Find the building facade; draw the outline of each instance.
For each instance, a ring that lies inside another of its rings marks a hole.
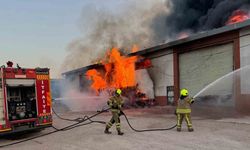
[[[148,71],[154,85],[155,98],[159,105],[175,105],[179,95],[179,91],[181,88],[185,88],[189,89],[191,95],[195,95],[202,89],[217,79],[227,74],[245,66],[250,65],[250,20],[240,23],[231,25],[201,33],[195,34],[185,38],[177,40],[129,54],[130,55],[139,55],[151,60],[152,67],[148,68]],[[250,108],[250,100],[248,100],[250,93],[250,82],[248,78],[249,74],[245,73],[241,73],[241,78],[237,79],[236,83],[228,83],[227,89],[219,92],[228,95],[226,94],[236,95],[239,100],[235,102],[235,106],[241,108],[243,107]],[[80,77],[82,68],[74,71],[63,73],[67,76],[72,76],[72,73]]]

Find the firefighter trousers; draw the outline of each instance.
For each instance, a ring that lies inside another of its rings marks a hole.
[[[115,123],[117,131],[120,131],[121,130],[120,119],[121,113],[120,113],[117,111],[112,111],[112,116],[111,120],[107,123],[106,128],[109,128],[107,129],[111,128],[114,123]]]
[[[190,113],[177,113],[177,128],[181,128],[183,119],[185,118],[186,124],[187,122],[187,127],[190,129],[192,129],[192,124],[191,117]]]

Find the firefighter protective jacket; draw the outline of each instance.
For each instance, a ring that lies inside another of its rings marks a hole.
[[[120,112],[120,110],[122,107],[124,103],[123,98],[122,100],[121,96],[115,96],[117,95],[113,96],[110,98],[109,99],[107,103],[111,109],[112,112]]]
[[[176,108],[176,113],[191,113],[191,109],[190,105],[194,102],[194,99],[190,97],[186,97],[183,99],[179,99],[178,101],[177,110]]]

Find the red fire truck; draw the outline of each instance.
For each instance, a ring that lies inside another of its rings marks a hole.
[[[0,135],[3,134],[11,133],[29,130],[34,129],[38,129],[52,126],[52,111],[50,87],[49,68],[36,68],[34,69],[22,68],[17,65],[17,69],[12,67],[13,63],[9,61],[7,64],[7,67],[3,66],[0,67],[0,130]]]

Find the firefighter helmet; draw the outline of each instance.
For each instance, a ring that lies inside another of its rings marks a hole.
[[[188,90],[186,89],[181,89],[180,95],[183,96],[188,96]]]
[[[116,92],[118,95],[121,95],[122,91],[121,89],[117,89]]]

